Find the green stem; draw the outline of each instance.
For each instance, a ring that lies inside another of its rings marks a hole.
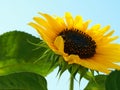
[[[72,74],[70,77],[70,90],[74,90],[74,78]]]

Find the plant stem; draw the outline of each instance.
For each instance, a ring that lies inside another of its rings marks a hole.
[[[70,77],[70,90],[74,90],[74,78],[72,74]]]

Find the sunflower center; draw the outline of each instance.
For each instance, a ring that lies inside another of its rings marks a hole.
[[[92,39],[89,35],[79,30],[75,29],[69,29],[71,30],[66,29],[59,34],[59,35],[62,36],[63,40],[64,38],[64,52],[70,54],[68,55],[73,54],[77,55],[81,58],[85,58],[83,59],[93,57],[96,52],[95,48],[96,50],[96,42],[93,40]]]

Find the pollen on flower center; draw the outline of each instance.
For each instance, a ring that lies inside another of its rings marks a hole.
[[[96,50],[96,42],[93,40],[92,39],[89,35],[79,30],[75,29],[69,29],[71,30],[66,29],[62,31],[59,35],[62,36],[63,40],[64,38],[64,52],[70,54],[68,55],[73,54],[77,55],[81,58],[88,58],[93,57],[96,52],[95,48]]]

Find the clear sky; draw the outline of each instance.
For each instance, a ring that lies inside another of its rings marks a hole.
[[[103,26],[107,25],[111,25],[111,29],[115,29],[116,30],[115,35],[119,35],[120,37],[120,0],[0,0],[0,34],[8,31],[15,30],[19,30],[27,32],[32,34],[36,36],[40,36],[38,34],[34,29],[27,25],[28,22],[32,21],[32,17],[34,16],[38,16],[37,12],[41,12],[48,13],[52,15],[56,15],[63,16],[64,14],[64,12],[68,11],[72,13],[74,15],[72,16],[78,15],[78,14],[82,16],[84,20],[90,19],[92,20],[92,24],[91,22],[90,26],[95,24],[100,23],[102,27]],[[56,78],[57,68],[54,72],[47,76],[48,84],[48,90],[68,90],[69,82],[69,76],[68,72],[65,72],[59,81],[57,76]],[[86,84],[86,82],[84,79],[82,82],[81,88],[79,89],[79,85],[76,81],[75,84],[75,90],[84,90],[83,89]],[[120,39],[116,41],[120,43]]]

